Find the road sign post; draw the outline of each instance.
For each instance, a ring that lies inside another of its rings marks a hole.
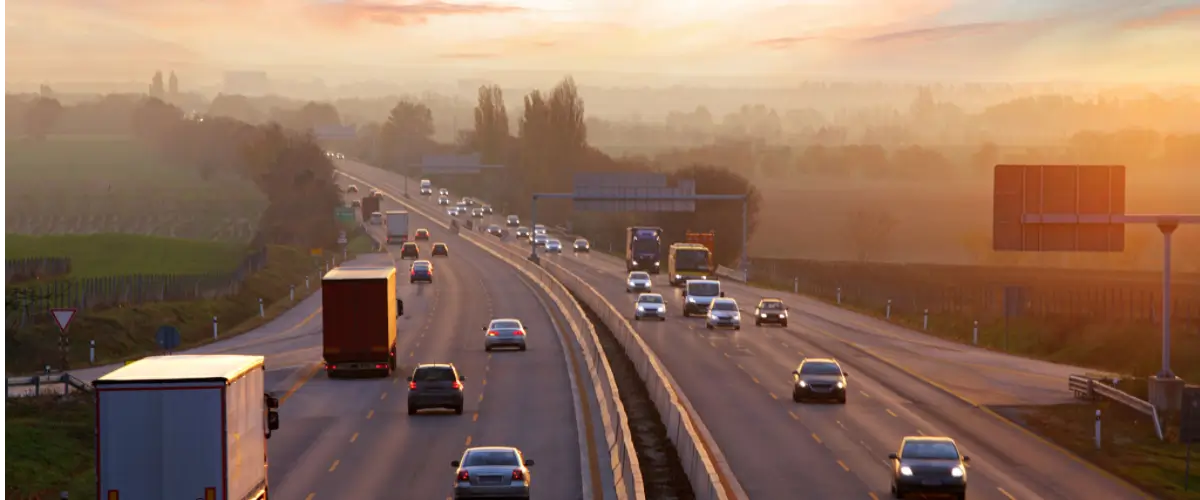
[[[169,354],[177,348],[181,343],[181,335],[179,331],[176,327],[168,325],[163,325],[158,328],[156,332],[156,341],[163,350]]]
[[[1171,236],[1180,224],[1200,224],[1200,215],[1129,215],[1125,213],[1125,167],[1106,165],[996,165],[994,172],[993,250],[999,251],[1052,252],[1124,252],[1125,224],[1156,224],[1163,236],[1164,244],[1162,322],[1162,366],[1160,372],[1150,379],[1150,402],[1163,412],[1180,409],[1184,381],[1178,378],[1170,368],[1171,316]]]
[[[56,324],[60,330],[59,345],[61,356],[61,369],[65,372],[69,370],[69,350],[70,344],[69,333],[69,326],[77,311],[75,308],[57,308],[49,310]]]

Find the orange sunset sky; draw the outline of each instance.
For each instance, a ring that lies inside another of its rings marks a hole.
[[[419,68],[425,76],[453,78],[497,72],[536,71],[670,75],[683,80],[713,75],[780,82],[807,78],[938,79],[995,81],[1200,82],[1200,0],[594,0],[400,1],[378,0],[9,0],[6,4],[6,67],[8,81],[83,81],[145,80],[155,69],[174,69],[183,75],[214,76],[225,70],[256,69],[335,81],[398,77]]]

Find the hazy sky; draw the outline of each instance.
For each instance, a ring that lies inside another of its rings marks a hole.
[[[7,0],[6,5],[6,69],[9,82],[145,80],[157,68],[210,79],[227,69],[258,69],[336,81],[404,77],[417,68],[428,78],[452,78],[496,71],[533,70],[580,74],[618,72],[684,77],[706,75],[739,76],[752,79],[857,78],[1008,80],[1057,80],[1200,83],[1200,0],[499,0],[495,2],[371,0]]]

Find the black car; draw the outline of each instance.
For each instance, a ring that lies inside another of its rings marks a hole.
[[[576,253],[590,253],[590,244],[587,239],[579,238],[574,241],[573,246],[573,251]]]
[[[422,282],[433,283],[433,265],[428,261],[420,260],[413,263],[410,269],[410,283]]]
[[[792,372],[793,380],[793,401],[798,402],[811,399],[817,399],[832,400],[842,404],[846,403],[847,386],[846,381],[847,374],[835,360],[826,358],[810,358],[805,360]]]
[[[435,257],[439,256],[448,257],[448,246],[444,243],[436,243],[432,246],[431,255]]]
[[[430,233],[428,229],[416,229],[414,240],[426,240],[426,241],[430,239]]]
[[[402,259],[413,259],[415,260],[420,258],[420,252],[418,247],[415,242],[407,242],[402,245],[400,254]]]
[[[499,225],[493,224],[487,227],[486,231],[491,235],[498,237],[503,237],[504,231]]]
[[[506,219],[505,225],[508,227],[517,227],[520,225],[520,221],[519,216],[515,215],[508,215]]]
[[[756,327],[766,323],[777,324],[786,327],[788,324],[788,308],[783,304],[782,300],[775,298],[763,298],[759,303],[755,311],[755,321]]]
[[[351,207],[354,208],[360,208],[361,204],[360,200],[352,200],[351,203]]]
[[[413,415],[419,410],[441,408],[454,410],[460,416],[463,412],[464,398],[463,391],[466,378],[460,375],[453,364],[420,364],[408,378],[409,386],[407,401],[408,414]]]
[[[494,210],[492,206],[488,205],[484,205],[481,207],[484,214],[490,215],[494,214]]]
[[[966,498],[967,480],[967,464],[969,457],[962,455],[953,440],[947,437],[909,436],[902,440],[900,452],[888,455],[892,464],[893,474],[892,493],[895,498],[905,498],[908,494],[929,495],[947,495],[961,500]]]
[[[516,238],[530,238],[530,232],[529,228],[523,226],[517,228],[515,232]]]
[[[424,196],[428,196],[432,195],[432,188],[422,187],[424,188],[420,188],[420,195]]]

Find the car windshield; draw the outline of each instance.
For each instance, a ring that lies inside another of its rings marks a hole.
[[[634,272],[629,275],[629,279],[634,280],[646,280],[650,279],[648,273],[642,272]]]
[[[806,375],[841,375],[841,370],[839,366],[833,363],[821,362],[812,362],[810,363],[805,363],[801,366],[800,373]]]
[[[546,241],[547,239],[546,235],[542,234],[540,234],[536,236],[535,240],[540,241]]]
[[[580,239],[573,242],[578,246],[582,246],[587,245],[587,241],[585,240]]]
[[[495,321],[490,325],[490,329],[497,330],[513,330],[520,329],[521,327],[520,323],[516,321]]]
[[[546,243],[550,246],[559,246],[560,244],[561,243],[557,240],[550,240]]]
[[[780,302],[764,302],[759,306],[764,310],[782,310],[784,305]]]
[[[440,244],[435,244],[433,248],[436,250],[444,250],[448,247],[444,244],[442,244],[438,243]]]
[[[659,304],[663,303],[662,297],[657,295],[644,295],[639,298],[638,302],[643,303],[648,303]]]
[[[687,294],[697,296],[716,296],[720,294],[720,285],[717,283],[702,283],[690,282],[687,286]]]
[[[711,308],[715,311],[736,311],[737,307],[736,303],[730,302],[714,302]]]
[[[959,460],[959,454],[956,446],[952,443],[944,441],[931,441],[915,440],[906,442],[901,453],[901,457],[905,459]]]
[[[684,271],[707,271],[709,268],[709,254],[708,250],[691,249],[686,250],[678,250],[675,255],[676,259],[676,269]]]
[[[420,382],[432,382],[455,381],[455,375],[452,369],[443,367],[428,367],[424,368],[419,368],[414,372],[413,381]]]
[[[516,467],[521,465],[515,452],[509,451],[472,451],[467,454],[462,463],[463,467],[489,466],[508,467]]]
[[[413,269],[420,271],[430,270],[428,269],[431,267],[429,263],[416,263],[413,265]]]
[[[416,244],[414,243],[405,243],[402,248],[404,250],[416,250],[417,248]]]

